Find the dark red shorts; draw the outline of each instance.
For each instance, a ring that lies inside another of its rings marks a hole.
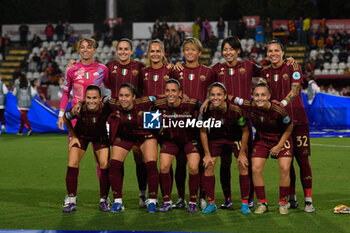
[[[199,144],[197,140],[192,140],[192,141],[185,143],[176,143],[168,141],[163,141],[160,147],[160,153],[165,153],[170,154],[175,156],[178,155],[178,154],[180,150],[184,150],[184,151],[186,155],[192,153],[199,153]]]
[[[265,140],[261,140],[254,142],[254,145],[252,154],[252,158],[267,158],[269,157],[270,149],[274,147],[276,144],[275,142],[274,144],[264,141]],[[292,151],[293,153],[293,146],[292,141],[290,136],[286,141],[282,149],[278,155],[278,158],[285,157],[291,157],[293,156]]]
[[[97,151],[104,148],[109,148],[109,143],[106,136],[106,140],[102,140],[92,141],[88,140],[80,139],[79,140],[81,147],[80,147],[76,144],[72,146],[75,147],[76,147],[81,149],[85,151],[87,151],[86,150],[88,146],[89,142],[91,142],[93,150],[96,151]]]
[[[292,135],[291,135],[293,142],[294,147],[293,151],[293,155],[296,157],[306,157],[311,155],[310,146],[309,127],[308,123],[304,125],[295,125],[293,128]]]
[[[241,141],[233,141],[226,139],[219,139],[217,140],[212,140],[208,142],[209,146],[209,149],[212,157],[217,157],[223,155],[223,152],[225,152],[225,155],[228,155],[228,151],[231,157],[233,152],[236,158],[238,158],[239,153],[240,149]]]
[[[140,146],[143,144],[145,140],[150,139],[156,139],[156,138],[153,134],[150,134],[146,135],[141,135],[137,137],[135,141],[125,140],[117,136],[113,142],[112,146],[117,146],[122,148],[128,151],[130,151],[131,150],[133,146]]]

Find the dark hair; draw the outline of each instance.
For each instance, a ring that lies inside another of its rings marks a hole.
[[[217,87],[221,88],[224,92],[226,94],[227,94],[227,90],[224,84],[220,82],[215,82],[211,84],[208,89],[208,93],[210,93],[210,92],[213,87]]]
[[[19,87],[22,88],[27,88],[28,86],[28,80],[25,74],[23,73],[22,72],[19,76]]]
[[[179,91],[181,90],[181,85],[179,81],[175,79],[171,78],[172,79],[167,80],[165,84],[165,85],[168,84],[172,83],[177,84]]]
[[[119,91],[123,88],[128,88],[132,93],[132,94],[136,96],[137,94],[135,87],[131,84],[129,83],[125,83],[121,85],[119,89]]]
[[[101,90],[99,86],[95,84],[92,84],[88,86],[85,91],[85,96],[87,92],[87,91],[91,90],[95,90],[98,91],[100,96],[102,95],[101,92]]]
[[[277,40],[278,39],[274,39],[272,40],[269,42],[268,42],[267,46],[269,46],[271,44],[275,44],[275,43],[280,45],[280,47],[283,53],[284,51],[285,53],[285,49],[284,46],[281,41]]]
[[[223,41],[221,45],[221,51],[223,51],[224,47],[224,46],[226,43],[230,45],[234,50],[240,50],[242,51],[241,43],[239,39],[237,38],[239,37],[233,36],[228,36],[230,37],[226,37]]]
[[[254,93],[254,90],[258,87],[266,87],[267,88],[269,93],[271,94],[271,90],[269,86],[266,82],[259,82],[255,87],[253,90]]]
[[[124,38],[120,39],[117,45],[118,48],[119,43],[124,41],[129,43],[131,50],[133,50],[133,45],[132,40],[131,40],[127,38]]]

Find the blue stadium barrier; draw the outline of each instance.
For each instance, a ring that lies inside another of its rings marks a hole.
[[[302,93],[303,102],[308,116],[310,128],[310,137],[350,137],[350,97],[344,97],[334,96],[322,93],[317,93],[313,102],[310,106],[304,93]],[[43,104],[37,96],[32,101],[32,106],[28,113],[28,118],[34,131],[38,133],[67,133],[67,130],[63,131],[59,129],[56,123],[58,116],[58,110],[53,110],[47,103]],[[20,114],[17,108],[17,100],[10,91],[6,97],[5,117],[7,125],[6,126],[7,133],[14,133],[18,132],[20,125]],[[66,107],[69,109],[70,105]]]

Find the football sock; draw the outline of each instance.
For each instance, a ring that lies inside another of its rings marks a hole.
[[[189,201],[191,202],[195,202],[197,201],[199,185],[200,183],[200,178],[199,173],[192,175],[191,173],[189,176],[189,192],[190,196]]]
[[[289,186],[279,186],[279,199],[281,204],[286,205],[288,197],[289,190]]]
[[[117,160],[111,159],[110,161],[109,178],[112,189],[114,199],[121,199],[122,197],[122,192],[123,180],[122,171],[121,169],[123,165],[123,162]]]
[[[301,181],[304,191],[304,196],[307,197],[311,197],[312,193],[311,191],[312,189],[312,172],[308,157],[302,157],[298,159],[298,163],[300,168],[300,173]]]
[[[75,197],[77,193],[78,180],[79,168],[69,167],[68,165],[67,169],[66,180],[66,185],[68,196],[73,196]]]
[[[139,187],[139,190],[146,190],[147,186],[147,172],[146,167],[144,162],[140,163],[136,163],[136,171],[137,179]]]
[[[207,176],[203,175],[202,178],[203,185],[205,190],[206,190],[206,194],[208,198],[208,202],[215,202],[215,176]]]
[[[164,202],[167,202],[171,200],[171,180],[170,173],[160,173],[160,178],[161,190]]]
[[[231,198],[231,163],[227,164],[225,162],[227,161],[222,161],[220,168],[220,179],[221,185],[225,198],[226,199],[228,199],[230,196]]]
[[[265,186],[254,186],[254,187],[256,194],[257,197],[259,201],[259,203],[265,203],[266,201],[265,190]]]
[[[246,199],[247,204],[248,203],[250,187],[250,180],[249,175],[239,175],[239,179],[241,195],[242,203],[244,199],[245,201]]]
[[[296,194],[295,190],[296,191],[295,189],[296,179],[295,169],[293,163],[293,162],[292,160],[290,171],[290,186],[289,195],[294,195]]]
[[[184,201],[185,197],[185,193],[186,169],[186,162],[177,160],[175,175],[175,179],[178,192],[178,197],[183,199]]]
[[[100,187],[100,198],[107,198],[109,189],[110,187],[109,182],[109,178],[108,169],[100,169],[100,181],[99,179]]]
[[[147,175],[148,187],[149,197],[150,199],[154,199],[157,198],[159,181],[159,176],[158,172],[157,163],[156,161],[150,161],[146,163]]]

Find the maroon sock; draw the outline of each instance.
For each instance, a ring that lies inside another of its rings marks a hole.
[[[202,180],[204,176],[204,171],[205,169],[202,162],[200,162],[199,167],[199,173],[201,181],[200,180],[199,194],[200,192],[199,197],[199,199],[205,199],[207,195],[206,192],[206,187],[203,185]]]
[[[69,196],[76,196],[77,192],[78,180],[79,168],[69,167],[69,166],[67,167],[66,182],[67,192]]]
[[[167,202],[171,200],[171,177],[169,172],[167,173],[160,173],[160,182],[161,190],[164,202]]]
[[[241,199],[244,200],[248,200],[249,198],[250,184],[250,180],[249,175],[239,175],[240,188],[241,194]]]
[[[249,196],[249,200],[254,200],[254,185],[253,181],[252,168],[251,163],[252,165],[251,158],[248,158],[249,163],[248,168],[248,173],[250,181],[250,187]]]
[[[171,183],[170,186],[170,190],[172,190],[174,181],[174,171],[172,165],[171,166],[169,171],[170,175],[170,179]]]
[[[300,168],[300,172],[301,182],[305,193],[306,188],[307,189],[312,189],[312,170],[309,161],[308,157],[302,157],[298,159],[297,160]]]
[[[259,199],[259,203],[265,203],[266,201],[265,191],[265,187],[263,186],[254,186],[254,187],[256,194],[257,198]]]
[[[136,172],[139,188],[139,190],[146,190],[147,184],[147,172],[146,167],[144,162],[137,164],[136,165]]]
[[[176,168],[175,173],[175,180],[178,192],[178,197],[184,199],[185,199],[185,192],[186,174],[186,161],[179,161],[177,160]]]
[[[289,186],[279,186],[279,196],[280,204],[281,202],[284,206],[287,203],[289,191]]]
[[[198,173],[194,175],[190,174],[189,177],[189,191],[190,196],[189,201],[191,202],[195,202],[197,201],[199,185],[200,183],[200,177],[199,173]]]
[[[203,185],[205,190],[206,190],[206,194],[208,198],[208,202],[215,202],[215,176],[207,176],[203,175],[202,178]]]
[[[226,200],[227,199],[231,198],[231,166],[232,158],[230,163],[230,161],[221,161],[220,172],[220,178],[221,186]]]
[[[100,181],[99,179],[100,185],[100,198],[102,198],[106,199],[108,195],[109,187],[110,189],[109,178],[109,173],[108,169],[100,169]]]
[[[149,198],[155,199],[156,197],[157,199],[159,180],[159,176],[158,172],[157,163],[156,161],[150,161],[146,163],[148,182],[148,188]]]
[[[295,169],[293,163],[293,159],[292,161],[290,171],[290,184],[289,195],[294,195],[296,194],[295,190],[296,178]]]
[[[114,199],[115,198],[122,198],[122,192],[123,182],[123,178],[121,169],[123,165],[123,162],[117,160],[111,159],[110,161],[109,178],[112,189]]]

